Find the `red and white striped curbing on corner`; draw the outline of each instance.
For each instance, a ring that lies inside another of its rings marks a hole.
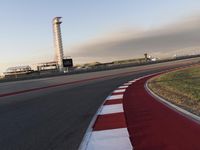
[[[132,83],[136,81],[137,80],[133,80],[128,82],[114,90],[111,95],[107,97],[104,103],[98,112],[97,115],[96,119],[92,127],[91,131],[89,131],[87,138],[85,138],[83,142],[81,147],[78,149],[83,150],[131,150],[134,148],[133,147],[130,140],[124,113],[123,104],[122,105],[123,99],[123,95],[126,90]]]
[[[100,107],[87,132],[82,143],[79,148],[79,150],[121,150],[144,149],[152,150],[163,149],[175,150],[182,149],[186,150],[191,149],[200,149],[199,142],[198,142],[200,130],[198,124],[187,117],[189,113],[180,114],[180,109],[175,108],[171,103],[164,101],[165,104],[163,106],[163,100],[154,97],[145,90],[146,86],[146,82],[152,77],[159,75],[163,73],[175,70],[174,68],[170,70],[164,71],[144,76],[128,82],[121,86],[116,89],[111,95],[107,97],[102,107]],[[175,133],[178,129],[179,134]],[[126,118],[124,117],[126,112]],[[186,142],[182,142],[183,139]],[[173,127],[178,126],[175,128]]]

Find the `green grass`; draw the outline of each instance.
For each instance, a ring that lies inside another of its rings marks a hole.
[[[182,70],[171,72],[152,79],[153,80],[150,80],[148,85],[155,93],[177,105],[178,105],[196,114],[200,115],[200,66],[196,66],[194,67]]]

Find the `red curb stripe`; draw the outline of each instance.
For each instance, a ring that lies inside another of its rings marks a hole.
[[[114,113],[116,114],[112,114],[100,115],[98,116],[94,126],[93,129],[93,131],[106,130],[111,129],[124,128],[128,127],[126,125],[125,116],[124,118],[124,113]]]
[[[104,105],[109,105],[118,104],[122,104],[122,99],[117,99],[119,100],[109,100],[104,103]]]
[[[110,95],[120,95],[124,94],[124,92],[121,92],[117,93],[113,93]]]

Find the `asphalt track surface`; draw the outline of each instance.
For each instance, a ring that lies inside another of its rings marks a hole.
[[[146,82],[151,77],[147,77],[133,83],[126,91],[124,95],[123,102],[127,124],[130,137],[134,149],[139,150],[200,150],[199,138],[200,140],[200,128],[199,124],[189,119],[177,112],[171,108],[167,107],[150,95],[149,95],[144,86]]]
[[[90,73],[81,75],[54,77],[56,78],[41,79],[4,83],[0,84],[0,92],[2,96],[0,96],[0,150],[76,150],[81,142],[85,132],[89,124],[97,110],[104,100],[115,88],[128,81],[141,76],[179,66],[183,66],[189,63],[199,61],[199,59],[193,59],[189,61],[179,61],[175,63],[168,63],[143,67],[121,69],[121,70],[106,71],[97,73]],[[24,90],[40,88],[45,86],[46,88],[34,90],[30,90],[26,92],[23,92]],[[14,93],[17,91],[21,91],[21,93]]]

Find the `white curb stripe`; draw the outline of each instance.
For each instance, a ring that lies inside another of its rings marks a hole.
[[[108,96],[106,100],[111,100],[122,99],[123,98],[123,94],[118,94],[120,95],[114,95]]]
[[[119,89],[117,90],[116,90],[112,93],[118,93],[125,92],[125,89]]]
[[[124,112],[122,104],[116,104],[112,105],[104,105],[102,108],[101,112],[99,113],[100,115],[109,114],[115,113]]]
[[[127,130],[127,128],[119,128],[121,129],[116,129],[100,131],[96,131],[92,132],[91,138],[88,144],[87,150],[131,150],[133,149],[129,138],[129,134]]]
[[[123,85],[127,86],[125,85],[129,85],[133,84],[129,82],[124,84]]]
[[[135,79],[136,81],[139,80],[147,76],[139,77],[139,78]],[[148,75],[147,75],[148,76]]]
[[[129,81],[129,83],[133,83],[137,81],[138,80],[131,80],[133,81]]]
[[[121,89],[128,88],[130,86],[120,86],[117,88]]]

